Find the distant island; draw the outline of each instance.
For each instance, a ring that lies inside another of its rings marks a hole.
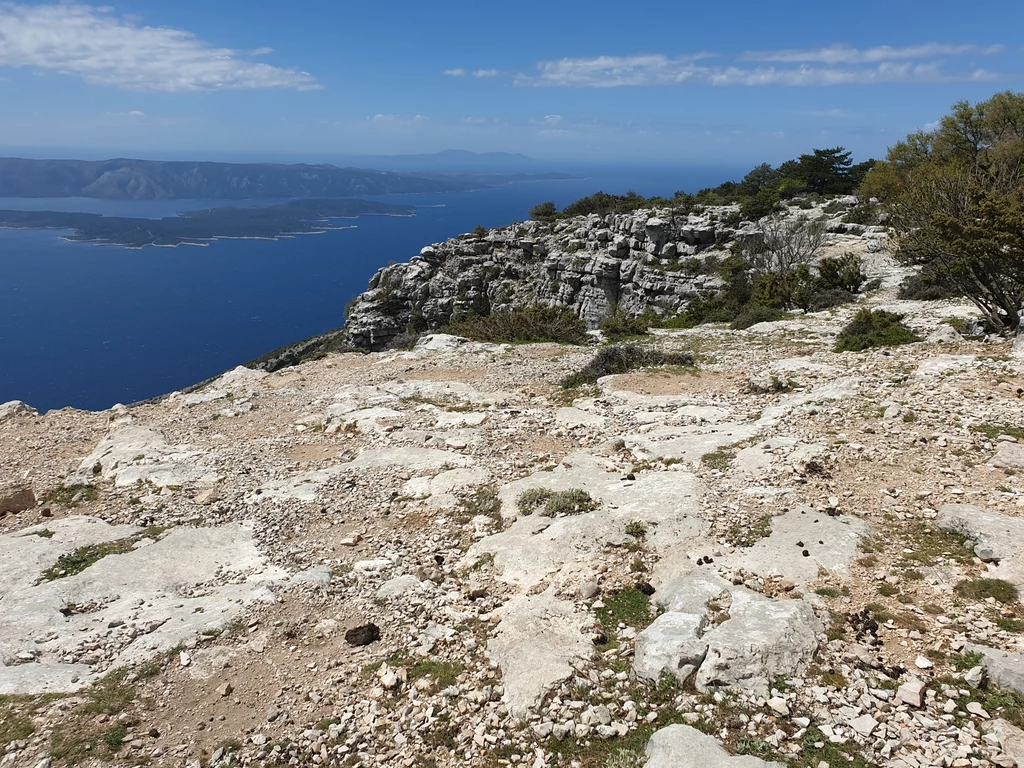
[[[508,168],[493,170],[481,167],[468,174],[462,164],[452,175],[437,172],[403,173],[365,168],[339,167],[328,164],[295,164],[162,161],[123,159],[97,161],[0,158],[0,198],[48,198],[81,197],[118,200],[170,200],[179,199],[222,200],[344,197],[366,195],[463,192],[520,181],[575,178],[565,174],[530,171]]]
[[[331,219],[352,218],[364,215],[414,215],[414,206],[389,204],[355,199],[308,199],[264,206],[240,207],[220,207],[190,212],[157,220],[144,218],[108,217],[97,214],[69,212],[0,210],[0,228],[23,229],[69,229],[75,232],[65,238],[72,241],[140,248],[147,246],[201,245],[216,238],[251,238],[274,239],[283,236],[320,233],[338,227],[329,223]]]

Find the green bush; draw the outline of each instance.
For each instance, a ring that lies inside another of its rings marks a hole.
[[[847,291],[840,289],[832,289],[815,293],[811,298],[805,310],[809,312],[817,312],[845,304],[854,302],[857,299],[855,295]]]
[[[860,257],[852,253],[847,253],[839,257],[826,257],[821,259],[817,265],[818,275],[818,289],[823,291],[840,290],[853,294],[858,293],[866,280]]]
[[[526,308],[483,316],[470,316],[450,324],[443,332],[461,336],[480,341],[496,343],[530,343],[551,342],[581,344],[589,341],[586,326],[572,311],[560,308],[533,306]]]
[[[902,315],[881,310],[862,309],[846,327],[839,334],[835,348],[836,352],[861,351],[870,348],[896,346],[921,341],[920,337],[916,335],[902,323]]]
[[[626,373],[639,368],[671,365],[686,366],[693,366],[693,355],[687,352],[677,353],[668,353],[633,345],[618,345],[605,348],[598,352],[583,369],[562,379],[562,387],[569,389],[588,384],[594,384],[603,376]]]
[[[544,220],[556,218],[558,214],[554,201],[548,201],[532,207],[529,212],[531,220]]]
[[[905,300],[930,301],[958,298],[963,295],[963,291],[954,285],[939,278],[928,270],[922,270],[922,272],[908,276],[901,284],[898,293],[898,298]]]
[[[613,340],[646,335],[650,325],[645,317],[630,317],[619,307],[615,304],[611,313],[600,325],[600,329],[606,338]]]
[[[548,497],[539,513],[543,517],[551,517],[572,516],[596,510],[599,506],[598,502],[591,497],[589,493],[582,489],[575,488],[559,492],[554,492]]]

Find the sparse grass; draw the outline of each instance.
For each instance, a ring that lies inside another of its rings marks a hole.
[[[462,402],[455,400],[446,400],[438,398],[429,397],[418,394],[415,394],[400,398],[400,403],[417,406],[422,405],[428,405],[443,410],[462,413],[473,412],[479,409],[479,406]]]
[[[483,515],[491,518],[498,522],[501,522],[501,503],[496,488],[492,486],[480,486],[471,495],[461,500],[458,519],[464,523],[477,516]]]
[[[42,538],[49,539],[55,535],[54,531],[47,529],[40,529],[42,530],[32,531],[24,534],[24,536],[37,536]]]
[[[136,542],[135,538],[127,538],[116,541],[84,546],[72,552],[63,554],[58,558],[57,562],[42,574],[42,581],[51,581],[61,578],[73,576],[80,573],[106,556],[126,553],[133,550]]]
[[[617,593],[603,598],[604,607],[596,610],[598,621],[607,630],[614,631],[620,623],[640,629],[644,628],[655,618],[651,605],[650,598],[637,588],[627,588]]]
[[[635,345],[615,345],[602,349],[579,371],[564,378],[561,383],[562,388],[570,389],[588,384],[594,384],[602,377],[615,374],[621,374],[647,367],[680,366],[694,366],[694,357],[690,352],[668,353]]]
[[[832,742],[817,728],[812,726],[806,732],[801,744],[802,748],[796,761],[789,764],[793,766],[816,768],[820,763],[825,763],[831,766],[842,766],[846,768],[868,768],[871,764],[851,751],[857,747],[852,743],[836,744]]]
[[[896,595],[898,591],[896,587],[888,583],[883,582],[878,589],[879,594],[885,597],[892,597]]]
[[[463,668],[455,664],[448,662],[429,660],[423,660],[409,668],[409,680],[413,681],[425,677],[431,677],[440,689],[447,688],[454,685]]]
[[[78,502],[74,501],[75,497],[81,493],[82,497],[81,501],[95,501],[98,497],[98,491],[95,486],[88,484],[73,484],[71,485],[61,485],[49,491],[44,497],[44,501],[63,505],[69,507],[75,506]]]
[[[921,341],[921,339],[902,323],[903,316],[881,310],[870,310],[865,308],[859,311],[852,321],[838,334],[835,352],[859,352],[869,348],[897,346]]]
[[[723,471],[727,470],[736,455],[734,451],[728,448],[720,448],[715,451],[704,454],[701,458],[701,463],[710,469],[715,470]]]
[[[1024,621],[1015,618],[1007,617],[1002,617],[997,620],[997,625],[1004,631],[1012,633],[1024,633]]]
[[[974,560],[973,552],[967,548],[967,537],[957,532],[935,527],[923,522],[906,530],[906,547],[915,551],[903,555],[907,559],[928,566],[934,565],[942,558],[951,559],[964,565],[971,564]]]
[[[14,701],[6,701],[0,698],[0,754],[11,742],[29,739],[36,729],[30,716],[25,712],[17,708]]]
[[[745,523],[737,522],[724,532],[723,537],[736,546],[748,547],[771,535],[771,524],[772,516],[765,515]]]
[[[1003,604],[1010,604],[1018,602],[1018,590],[1012,583],[1001,579],[980,578],[963,580],[954,587],[955,593],[965,599],[975,601],[983,601],[990,597]]]
[[[1024,440],[1024,428],[1001,424],[990,424],[987,423],[973,426],[972,431],[983,435],[990,440],[994,440],[1003,435],[1011,436],[1019,440]]]

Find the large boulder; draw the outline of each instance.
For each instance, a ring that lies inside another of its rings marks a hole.
[[[17,513],[30,509],[36,505],[36,499],[31,487],[25,484],[16,482],[0,482],[0,516],[11,513]]]
[[[764,761],[753,756],[731,756],[718,740],[692,727],[684,725],[671,725],[654,733],[646,748],[647,761],[643,768],[785,768],[781,763]]]
[[[664,613],[636,637],[635,648],[634,668],[638,677],[656,683],[665,673],[673,676],[683,684],[695,673],[707,654],[708,644],[700,639],[708,620],[706,615],[691,613]]]
[[[982,654],[983,660],[982,665],[985,669],[990,681],[1000,687],[1009,689],[1024,695],[1024,657],[987,646],[977,645],[970,645],[967,650]]]
[[[810,605],[800,600],[773,600],[747,590],[737,590],[732,593],[730,618],[704,636],[709,648],[707,656],[697,673],[695,686],[702,691],[717,687],[734,687],[765,697],[768,693],[770,681],[779,676],[791,676],[802,671],[815,655],[823,628]]]

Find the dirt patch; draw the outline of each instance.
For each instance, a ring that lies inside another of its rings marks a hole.
[[[705,394],[717,392],[734,392],[741,379],[734,374],[708,371],[683,372],[654,370],[611,376],[606,385],[607,389],[633,392],[639,394],[652,396],[665,395],[682,395],[698,393]]]

